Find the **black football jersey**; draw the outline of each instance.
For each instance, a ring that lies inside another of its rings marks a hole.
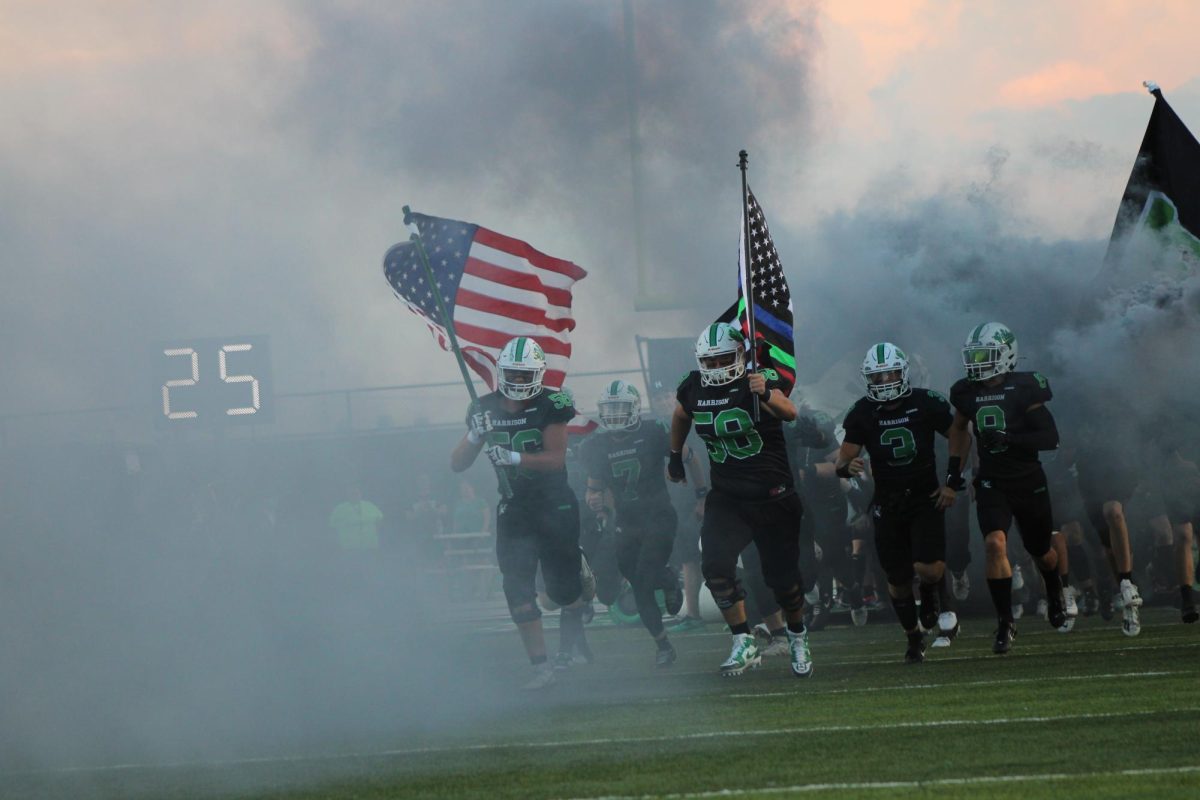
[[[661,423],[644,419],[634,431],[613,431],[601,430],[594,433],[581,444],[581,458],[588,478],[602,483],[612,490],[618,510],[641,504],[669,504],[665,474],[665,464],[670,452],[668,432]]]
[[[551,425],[570,422],[576,414],[571,395],[565,391],[544,390],[536,396],[523,401],[519,410],[511,412],[504,408],[504,397],[497,390],[479,398],[480,410],[489,413],[492,429],[488,434],[488,442],[520,453],[532,453],[543,451],[543,431]],[[513,495],[512,500],[536,497],[550,490],[568,487],[566,468],[554,471],[533,470],[518,466],[501,468],[507,476]],[[468,409],[467,420],[469,425],[470,413]]]
[[[1047,379],[1038,372],[1013,372],[1003,375],[1004,380],[995,386],[961,379],[952,386],[950,400],[955,409],[968,418],[977,431],[993,429],[1024,433],[1026,429],[1026,413],[1031,406],[1049,401],[1053,397]],[[1009,479],[1025,477],[1040,471],[1038,452],[1032,447],[1007,444],[991,450],[979,447],[979,479]]]
[[[938,484],[935,443],[937,434],[946,434],[953,420],[952,408],[946,398],[938,392],[915,387],[909,395],[901,399],[894,408],[887,407],[865,397],[855,403],[844,417],[845,442],[862,446],[870,457],[872,473],[878,491],[925,488]]]
[[[709,455],[711,484],[714,489],[749,499],[764,499],[776,488],[793,486],[781,420],[761,409],[758,424],[753,423],[753,396],[750,391],[748,378],[744,377],[722,386],[703,386],[699,371],[693,371],[679,384],[676,399],[692,420],[697,433],[705,444]],[[773,371],[764,369],[768,388],[783,388]]]

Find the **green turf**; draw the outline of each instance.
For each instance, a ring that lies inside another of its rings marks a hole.
[[[673,670],[654,670],[652,647],[640,630],[605,628],[590,632],[597,663],[576,668],[543,696],[524,698],[499,715],[439,733],[407,734],[292,760],[51,775],[5,776],[2,796],[227,797],[287,800],[413,797],[537,798],[665,795],[751,797],[1081,797],[1200,797],[1200,626],[1182,626],[1170,610],[1146,610],[1141,637],[1123,637],[1117,624],[1087,618],[1067,637],[1038,620],[1023,619],[1014,652],[1002,658],[990,654],[990,620],[965,620],[964,635],[949,649],[931,650],[925,665],[901,664],[904,641],[894,624],[830,629],[812,636],[815,676],[805,681],[792,678],[785,659],[766,659],[763,668],[739,678],[720,678],[714,668],[728,650],[728,636],[717,631],[674,637],[681,657]],[[514,633],[477,637],[491,669],[516,686],[524,675]]]

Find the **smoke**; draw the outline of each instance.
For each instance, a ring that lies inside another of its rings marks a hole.
[[[150,432],[157,395],[146,361],[156,341],[182,336],[270,334],[279,392],[455,379],[455,365],[389,294],[378,265],[386,246],[404,237],[399,207],[470,220],[526,239],[591,271],[577,298],[576,368],[583,371],[633,364],[631,332],[689,337],[733,300],[739,149],[750,150],[753,180],[793,288],[800,378],[819,407],[837,414],[862,390],[856,370],[868,345],[886,338],[921,358],[942,390],[961,374],[960,344],[975,324],[996,319],[1015,329],[1026,368],[1044,371],[1060,396],[1084,395],[1133,412],[1129,430],[1200,390],[1186,364],[1197,345],[1197,279],[1159,276],[1094,292],[1104,241],[1043,236],[1029,210],[1023,170],[1043,169],[1051,181],[1112,166],[1106,147],[1077,137],[1003,138],[962,163],[903,164],[873,176],[858,203],[795,215],[791,197],[811,140],[826,132],[814,117],[815,12],[808,6],[711,2],[632,3],[633,52],[620,2],[448,3],[208,4],[206,13],[158,7],[133,19],[83,13],[60,47],[29,61],[29,77],[3,85],[10,123],[0,135],[0,237],[5,243],[0,329],[7,348],[0,409],[6,412],[121,405],[140,410],[85,437],[108,444],[83,446],[56,420],[8,422],[0,464],[3,557],[0,561],[0,768],[11,771],[116,763],[188,761],[346,748],[367,741],[476,724],[510,708],[515,666],[523,659],[509,625],[480,660],[473,632],[452,618],[450,588],[404,531],[414,475],[428,471],[440,489],[451,482],[444,465],[460,429],[287,440],[285,426],[245,436],[186,437]],[[351,482],[383,510],[390,551],[367,562],[335,550],[327,518]],[[458,389],[372,405],[371,414],[407,422],[461,420],[464,402]],[[636,289],[630,114],[637,109],[647,285]],[[314,411],[325,433],[342,424],[339,397]],[[688,307],[678,315],[637,315],[638,300]]]

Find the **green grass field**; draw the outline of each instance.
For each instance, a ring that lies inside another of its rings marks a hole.
[[[923,665],[902,664],[903,639],[894,623],[828,628],[811,638],[816,674],[805,682],[791,677],[786,660],[772,659],[740,678],[721,678],[714,669],[728,651],[728,635],[716,629],[674,637],[681,658],[672,670],[654,670],[652,648],[642,630],[602,628],[589,631],[597,663],[577,667],[543,695],[516,699],[502,712],[437,733],[408,734],[329,753],[201,765],[7,776],[3,790],[10,797],[49,796],[311,798],[580,798],[656,796],[693,797],[972,797],[1200,798],[1200,626],[1182,626],[1171,609],[1146,609],[1142,635],[1124,638],[1117,623],[1081,618],[1074,633],[1059,635],[1039,619],[1022,619],[1014,651],[1003,658],[990,654],[991,619],[965,619],[963,634],[950,649],[931,650]],[[475,634],[479,651],[514,695],[525,670],[514,632]]]

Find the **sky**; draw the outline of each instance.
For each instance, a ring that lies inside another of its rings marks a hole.
[[[924,251],[912,268],[937,268],[946,252],[1032,246],[1038,268],[1086,270],[1102,250],[1152,102],[1140,81],[1156,79],[1183,119],[1200,126],[1200,65],[1189,37],[1200,17],[1193,3],[1125,3],[791,2],[633,2],[634,54],[630,81],[619,0],[413,3],[356,2],[50,3],[6,1],[0,20],[0,162],[4,292],[0,330],[9,345],[0,411],[10,413],[134,404],[153,414],[158,391],[149,375],[158,343],[183,337],[271,335],[275,390],[288,393],[457,379],[454,360],[434,348],[422,323],[394,300],[381,274],[382,254],[406,236],[401,206],[487,225],[582,265],[591,275],[576,287],[576,370],[624,369],[638,365],[631,333],[689,337],[732,299],[739,189],[736,151],[750,151],[750,182],[765,210],[796,298],[801,383],[817,382],[842,352],[864,350],[871,342],[833,331],[872,312],[862,287],[892,280],[914,289],[892,246],[862,249],[883,231],[936,231],[938,257]],[[457,419],[461,390],[381,397],[366,413],[397,421]],[[629,86],[635,86],[645,202],[645,290],[639,298],[632,233]],[[928,340],[947,342],[950,359],[963,325],[1007,308],[975,297]],[[902,316],[947,305],[937,291],[909,291]]]

